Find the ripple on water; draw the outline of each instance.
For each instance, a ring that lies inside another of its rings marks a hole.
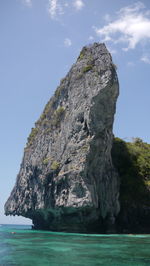
[[[2,226],[0,229],[0,265],[7,266],[11,265],[24,266],[28,266],[32,265],[41,266],[47,265],[54,266],[75,266],[95,266],[100,265],[119,266],[124,265],[133,266],[139,266],[150,265],[150,235],[98,235],[76,234],[57,233],[41,231],[34,231],[23,228],[23,230],[17,229],[20,227],[7,227]],[[12,230],[16,232],[15,234],[11,234]]]

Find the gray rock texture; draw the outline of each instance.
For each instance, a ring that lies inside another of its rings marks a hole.
[[[119,192],[119,187],[118,176],[113,166],[111,157],[112,139],[113,137],[112,130],[119,88],[116,71],[110,54],[104,44],[93,43],[95,44],[83,48],[76,62],[71,68],[69,72],[61,82],[54,95],[47,104],[41,116],[33,128],[29,137],[15,186],[10,196],[5,205],[5,211],[6,215],[20,215],[32,219],[35,228],[59,231],[82,232],[101,232],[109,230],[113,230],[115,219],[119,211],[119,204],[118,200]]]

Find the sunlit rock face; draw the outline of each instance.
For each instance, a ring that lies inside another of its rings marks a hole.
[[[15,186],[10,196],[5,205],[5,211],[6,215],[20,215],[32,219],[35,228],[59,231],[82,232],[103,232],[108,230],[112,230],[119,208],[118,198],[119,192],[118,176],[113,166],[111,157],[112,139],[113,137],[112,130],[119,88],[116,71],[110,54],[104,44],[94,43],[93,45],[83,48],[76,62],[71,68],[67,75],[61,82],[54,95],[47,104],[41,116],[37,122],[28,139],[20,169]]]

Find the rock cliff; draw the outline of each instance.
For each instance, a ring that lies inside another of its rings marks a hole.
[[[47,104],[41,116],[32,130],[25,148],[22,162],[15,186],[10,196],[5,205],[5,211],[6,215],[20,215],[32,219],[35,228],[59,231],[82,232],[103,232],[109,230],[113,230],[115,219],[119,211],[119,204],[118,200],[119,192],[119,187],[118,176],[113,166],[111,156],[112,140],[113,136],[112,131],[114,117],[119,88],[116,71],[110,54],[104,44],[93,43],[93,45],[83,48],[76,62],[66,76],[61,82],[54,95]]]
[[[118,138],[114,138],[112,149],[112,157],[114,165],[117,170],[119,174],[120,184],[120,195],[119,199],[120,203],[120,211],[118,215],[116,220],[116,224],[117,232],[122,233],[135,233],[146,234],[150,233],[150,144],[144,142],[139,138],[134,138],[132,142],[126,142],[123,140]]]

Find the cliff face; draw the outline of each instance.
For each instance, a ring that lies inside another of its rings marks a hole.
[[[65,78],[61,82],[55,93],[46,106],[41,116],[37,122],[28,139],[20,169],[15,186],[8,200],[5,205],[5,211],[6,215],[21,215],[32,219],[35,228],[64,231],[87,232],[101,232],[112,228],[119,210],[119,205],[118,201],[119,191],[118,176],[113,166],[111,158],[112,136],[112,129],[119,87],[116,72],[111,57],[104,44],[98,44],[96,43],[91,46],[83,48],[77,61],[73,66]]]
[[[114,138],[112,150],[112,157],[114,165],[117,170],[119,174],[120,184],[120,200],[119,198],[121,209],[116,220],[117,228],[118,233],[150,233],[150,144],[143,142],[140,138],[136,138],[131,142],[126,142],[123,140],[118,138]]]

